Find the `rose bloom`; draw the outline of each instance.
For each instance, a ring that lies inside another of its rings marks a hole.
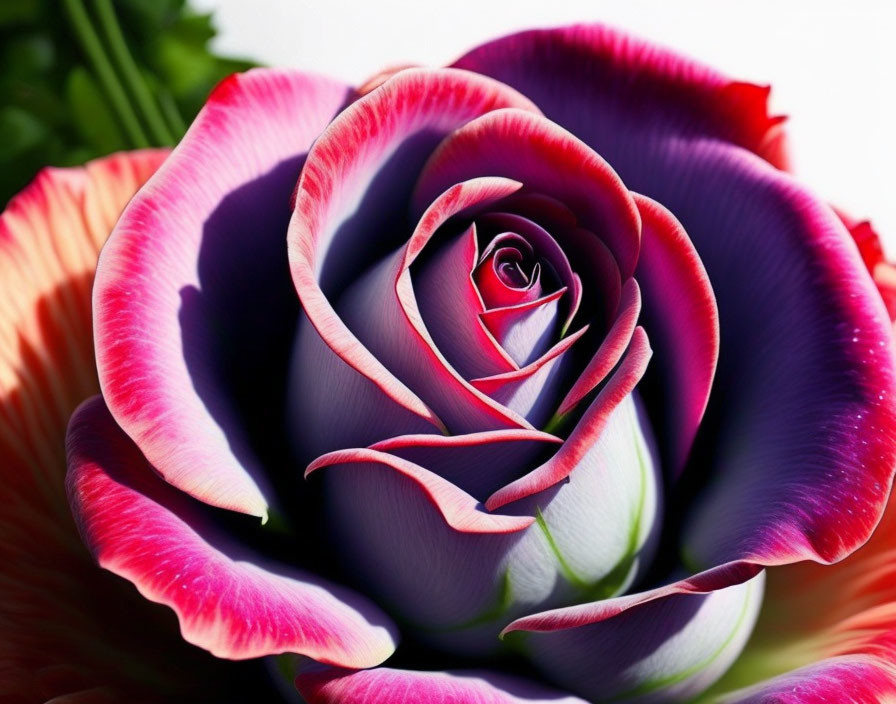
[[[767,115],[768,88],[737,82],[665,50],[597,25],[514,34],[472,50],[448,68],[386,70],[358,89],[299,71],[259,69],[223,81],[174,151],[121,154],[75,169],[45,171],[8,206],[0,228],[3,504],[0,510],[0,692],[15,701],[208,701],[277,699],[270,681],[309,704],[672,702],[884,702],[896,696],[896,583],[892,513],[866,549],[834,568],[869,539],[885,510],[896,460],[892,272],[869,225],[838,214],[788,174],[782,118]],[[82,545],[63,495],[62,437],[70,414],[66,489]]]

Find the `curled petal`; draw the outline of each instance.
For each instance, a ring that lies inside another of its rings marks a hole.
[[[359,577],[377,596],[431,638],[480,651],[497,647],[497,625],[492,622],[506,611],[507,584],[502,558],[534,522],[533,517],[490,514],[471,496],[429,470],[397,456],[368,449],[353,449],[325,455],[310,465],[308,472],[324,472],[327,514],[346,569]],[[476,642],[469,640],[471,629]]]
[[[219,537],[211,544],[195,504],[157,477],[133,443],[119,430],[100,397],[95,397],[81,405],[70,424],[67,442],[69,461],[67,487],[73,511],[84,539],[100,566],[131,581],[147,599],[167,605],[177,614],[184,639],[222,658],[243,659],[287,652],[303,654],[325,663],[348,667],[371,667],[385,660],[394,649],[393,633],[387,619],[372,605],[345,590],[302,575],[287,576],[261,567],[255,555],[245,561],[231,558]]]
[[[512,623],[505,632],[525,633],[526,652],[550,678],[592,701],[686,702],[717,680],[737,657],[751,632],[762,600],[764,573],[760,573],[745,582],[700,593],[671,593],[647,600],[628,597],[547,612]],[[632,602],[625,609],[611,603],[625,600]]]
[[[657,351],[657,366],[666,390],[661,404],[667,415],[666,445],[672,448],[669,452],[669,461],[674,472],[679,472],[683,467],[708,403],[718,360],[720,337],[718,311],[710,280],[686,232],[670,212],[657,203],[643,196],[635,195],[642,219],[642,248],[636,275],[644,295],[644,312],[642,323],[651,333],[651,340]]]
[[[629,279],[622,289],[616,318],[594,355],[556,410],[557,416],[563,416],[570,411],[602,382],[618,363],[629,346],[641,311],[641,297],[639,287],[635,279]]]
[[[300,694],[311,704],[422,704],[451,704],[463,702],[463,704],[586,704],[578,698],[552,692],[539,685],[518,679],[490,673],[468,672],[429,672],[378,668],[373,670],[354,672],[332,669],[307,671],[296,677],[296,686]]]
[[[476,49],[457,64],[491,75],[526,93],[552,119],[581,138],[610,161],[628,187],[663,204],[680,220],[713,283],[721,334],[715,388],[704,422],[705,452],[712,457],[713,472],[685,537],[689,555],[702,566],[744,558],[773,565],[806,559],[828,562],[842,559],[866,540],[881,514],[896,462],[896,373],[890,319],[848,233],[830,209],[784,173],[749,152],[748,148],[782,166],[779,122],[767,115],[765,89],[734,82],[696,63],[597,25],[519,34]]]
[[[479,259],[475,222],[461,235],[454,239],[427,261],[418,272],[412,274],[414,292],[422,318],[436,346],[463,378],[467,379],[510,371],[518,367],[480,318],[485,307],[471,275]]]
[[[498,488],[514,478],[537,457],[561,443],[561,439],[553,435],[534,430],[512,430],[492,431],[462,435],[445,436],[432,434],[399,436],[374,444],[370,449],[387,452],[427,468],[475,497],[483,499]]]
[[[289,194],[305,152],[348,97],[350,90],[336,82],[298,72],[260,69],[233,76],[220,83],[169,160],[128,205],[100,258],[94,291],[94,320],[98,370],[103,393],[112,414],[166,481],[206,503],[263,517],[268,509],[257,460],[248,440],[235,396],[227,392],[234,377],[271,378],[271,362],[282,354],[285,374],[287,344],[297,311],[291,292],[281,243],[288,216]],[[258,307],[264,307],[269,315],[257,316]]]
[[[526,366],[512,372],[471,380],[470,384],[509,409],[521,415],[533,426],[543,426],[551,415],[555,406],[559,388],[565,377],[570,361],[570,353],[573,347],[588,331],[586,326],[567,336],[558,342],[543,355]]]
[[[527,189],[559,199],[575,213],[583,227],[598,233],[612,252],[624,279],[634,272],[639,246],[640,220],[632,197],[612,168],[584,143],[557,125],[536,114],[516,109],[505,109],[486,114],[459,128],[444,140],[430,158],[420,175],[414,196],[414,206],[420,213],[432,199],[450,185],[472,178],[488,175],[498,175],[520,181]]]
[[[411,480],[416,486],[415,490],[421,492],[441,514],[447,525],[459,533],[482,534],[498,534],[518,532],[530,526],[533,520],[523,517],[512,517],[490,514],[482,510],[475,499],[435,473],[406,460],[376,450],[359,448],[332,452],[318,458],[306,469],[306,477],[319,469],[352,466],[389,470]],[[377,500],[372,500],[371,505],[378,505]],[[383,492],[389,488],[384,483]]]
[[[421,635],[447,649],[484,654],[498,647],[497,632],[509,619],[532,610],[587,597],[611,596],[626,588],[649,561],[659,517],[658,475],[647,430],[636,412],[634,400],[629,396],[611,415],[601,436],[565,482],[517,503],[501,513],[488,513],[471,497],[429,469],[400,457],[412,457],[444,475],[456,475],[467,468],[449,465],[465,459],[463,449],[475,449],[480,457],[503,461],[525,461],[539,435],[528,431],[505,431],[431,440],[412,438],[396,439],[377,444],[384,451],[348,450],[320,458],[309,470],[342,462],[325,473],[328,511],[348,569],[408,620]],[[525,471],[525,465],[498,468],[497,473]]]
[[[492,80],[463,71],[410,69],[401,71],[345,109],[314,145],[302,170],[296,192],[295,207],[288,233],[288,251],[293,283],[310,322],[325,343],[349,367],[364,376],[391,399],[439,428],[452,423],[442,420],[356,337],[334,310],[327,296],[337,296],[365,267],[404,242],[409,228],[404,216],[412,184],[406,174],[416,172],[444,135],[475,117],[502,106],[536,110],[522,95]]]
[[[636,328],[629,349],[616,372],[598,394],[558,453],[544,464],[493,494],[485,504],[490,511],[541,491],[565,479],[588,451],[600,435],[612,411],[629,395],[643,375],[651,353],[644,329]]]
[[[559,330],[557,323],[559,302],[567,291],[565,287],[552,293],[532,301],[508,307],[494,308],[484,312],[480,317],[482,323],[519,367],[524,366],[535,361],[544,354],[558,336]],[[478,376],[491,376],[486,373]]]

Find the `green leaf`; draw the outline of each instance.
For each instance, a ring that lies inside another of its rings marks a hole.
[[[105,96],[89,72],[79,65],[71,71],[66,82],[65,93],[68,105],[71,111],[74,127],[85,142],[102,153],[108,153],[126,148],[128,144],[113,116],[112,111]]]
[[[45,136],[47,132],[46,127],[39,121],[27,112],[14,106],[0,107],[0,134],[4,135],[0,143],[0,161],[6,161],[14,158],[37,146]]]

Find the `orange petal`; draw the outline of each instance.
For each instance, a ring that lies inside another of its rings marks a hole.
[[[198,664],[200,655],[181,643],[171,617],[139,598],[129,586],[96,568],[79,539],[65,495],[64,432],[70,415],[79,402],[99,391],[92,347],[90,294],[98,253],[126,203],[163,161],[168,151],[122,153],[88,163],[84,167],[43,169],[29,186],[14,197],[0,217],[0,494],[0,657],[0,694],[27,702],[70,696],[79,701],[98,700],[109,691],[135,689],[170,697],[175,676]]]

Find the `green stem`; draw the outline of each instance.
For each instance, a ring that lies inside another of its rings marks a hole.
[[[143,114],[156,141],[162,145],[173,145],[176,140],[169,130],[161,113],[128,48],[114,11],[111,0],[94,0],[94,6],[114,58],[131,92]]]
[[[149,147],[150,143],[139,122],[137,115],[132,108],[107,56],[104,52],[98,36],[94,30],[81,0],[63,0],[77,36],[112,104],[134,147]]]

